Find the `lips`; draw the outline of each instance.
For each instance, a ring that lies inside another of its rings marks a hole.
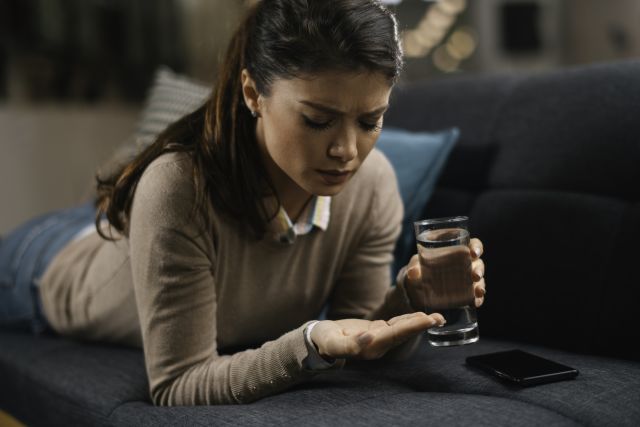
[[[327,185],[338,185],[343,183],[347,181],[352,172],[353,171],[347,170],[317,170],[318,173]]]

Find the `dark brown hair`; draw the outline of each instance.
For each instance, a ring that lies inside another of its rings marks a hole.
[[[267,194],[278,196],[262,162],[255,135],[255,120],[244,103],[241,84],[241,71],[246,68],[255,82],[258,92],[264,96],[269,96],[272,83],[277,79],[288,79],[329,70],[340,70],[381,72],[388,77],[391,86],[396,82],[403,64],[396,21],[391,12],[375,0],[259,0],[249,10],[231,40],[211,95],[203,106],[174,123],[159,135],[156,141],[128,164],[106,178],[97,177],[96,225],[101,236],[106,239],[114,239],[104,235],[98,224],[104,214],[112,226],[121,233],[128,234],[129,215],[137,183],[148,165],[163,153],[180,151],[189,152],[193,160],[192,172],[196,195],[195,209],[206,212],[206,202],[211,201],[219,213],[250,230],[259,238],[264,235],[268,222],[278,212],[269,212],[263,201]]]

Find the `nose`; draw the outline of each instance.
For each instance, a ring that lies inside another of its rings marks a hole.
[[[329,147],[328,152],[329,157],[339,160],[344,163],[347,163],[352,160],[355,159],[358,153],[357,144],[357,131],[349,126],[345,126],[345,128],[337,137]]]

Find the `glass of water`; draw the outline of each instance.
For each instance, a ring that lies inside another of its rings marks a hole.
[[[468,344],[478,341],[479,335],[472,275],[471,274],[471,255],[469,247],[470,237],[468,229],[468,217],[459,216],[418,221],[414,224],[423,285],[421,303],[427,313],[437,312],[443,315],[446,321],[444,326],[430,328],[427,332],[429,343],[434,346],[448,346]]]

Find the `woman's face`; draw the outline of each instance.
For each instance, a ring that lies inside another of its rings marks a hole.
[[[270,175],[281,197],[289,192],[331,196],[341,191],[360,166],[374,146],[382,126],[383,114],[387,110],[391,88],[385,76],[380,73],[362,73],[331,71],[303,78],[280,79],[273,82],[270,96],[251,95],[251,79],[243,71],[243,86],[247,106],[259,113],[256,126],[257,139]]]

